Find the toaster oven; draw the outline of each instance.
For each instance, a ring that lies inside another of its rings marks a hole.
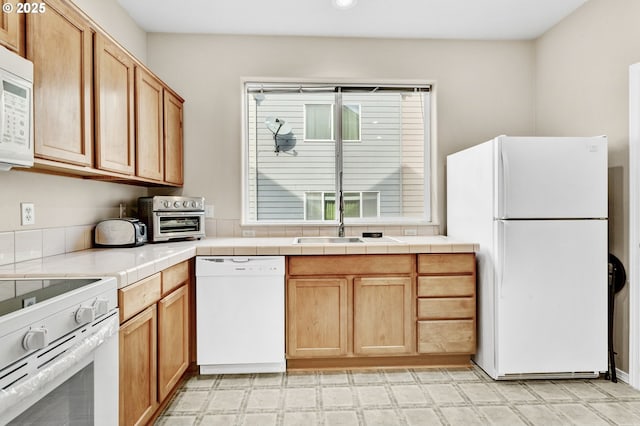
[[[205,237],[205,219],[204,197],[166,196],[154,196],[152,197],[142,197],[138,199],[138,215],[140,220],[146,224],[148,232],[148,240],[152,242],[160,242],[184,239],[199,239]]]

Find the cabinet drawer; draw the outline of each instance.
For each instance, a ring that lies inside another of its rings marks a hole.
[[[436,320],[432,321],[418,321],[418,353],[461,353],[470,354],[475,353],[475,332],[473,320]]]
[[[162,296],[166,295],[174,289],[178,287],[189,279],[189,261],[184,261],[162,271]]]
[[[118,291],[118,300],[120,311],[120,322],[122,323],[147,307],[155,303],[160,299],[161,293],[161,273],[156,274],[123,288]]]
[[[467,318],[473,318],[475,313],[475,299],[469,297],[465,298],[422,298],[418,299],[417,314],[419,319],[444,319]]]
[[[462,276],[422,276],[418,277],[418,286],[417,291],[418,297],[437,297],[460,296],[473,296],[475,292],[475,275],[464,275]]]
[[[394,255],[339,255],[335,256],[331,255],[313,256],[293,256],[289,258],[288,267],[288,273],[291,275],[337,275],[390,274],[395,273],[404,274],[408,274],[412,272],[414,267],[413,256],[404,254]]]
[[[458,253],[456,254],[422,254],[418,255],[418,273],[423,274],[455,274],[474,273],[475,269],[475,253]]]

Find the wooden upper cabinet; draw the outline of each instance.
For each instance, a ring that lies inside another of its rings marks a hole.
[[[93,31],[87,22],[63,2],[56,0],[46,0],[46,14],[27,14],[27,58],[34,62],[34,113],[35,157],[91,167],[93,158],[92,146],[93,142],[92,96],[93,78]]]
[[[163,112],[164,108],[163,101],[163,86],[161,82],[142,68],[136,67],[135,72],[136,84],[135,88],[136,100],[136,176],[162,181],[164,178],[164,157]]]
[[[183,185],[183,128],[182,124],[183,118],[183,100],[178,97],[171,92],[165,89],[164,92],[164,121],[165,143],[165,151],[164,155],[165,163],[165,181],[172,184],[179,185]]]
[[[3,11],[0,15],[0,45],[21,55],[24,56],[24,38],[23,34],[24,26],[24,14],[16,12],[16,4],[23,2],[14,0],[10,1],[4,0],[0,0],[3,7]],[[9,13],[4,12],[5,4],[11,4],[13,11]]]
[[[99,169],[131,175],[135,173],[134,130],[134,61],[124,50],[100,34],[96,34],[94,54],[95,80],[94,88],[95,93],[96,157],[96,167]]]

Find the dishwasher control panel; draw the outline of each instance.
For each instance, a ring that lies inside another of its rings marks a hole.
[[[284,275],[285,269],[283,256],[253,256],[249,257],[233,256],[198,256],[196,259],[196,276],[224,276],[247,275]]]

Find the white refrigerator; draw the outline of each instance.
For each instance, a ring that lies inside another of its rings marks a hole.
[[[500,137],[448,156],[447,161],[447,232],[449,236],[479,243],[477,308],[478,342],[474,362],[494,379],[593,377],[608,369],[607,348],[607,289],[608,267],[607,216],[607,137]]]

